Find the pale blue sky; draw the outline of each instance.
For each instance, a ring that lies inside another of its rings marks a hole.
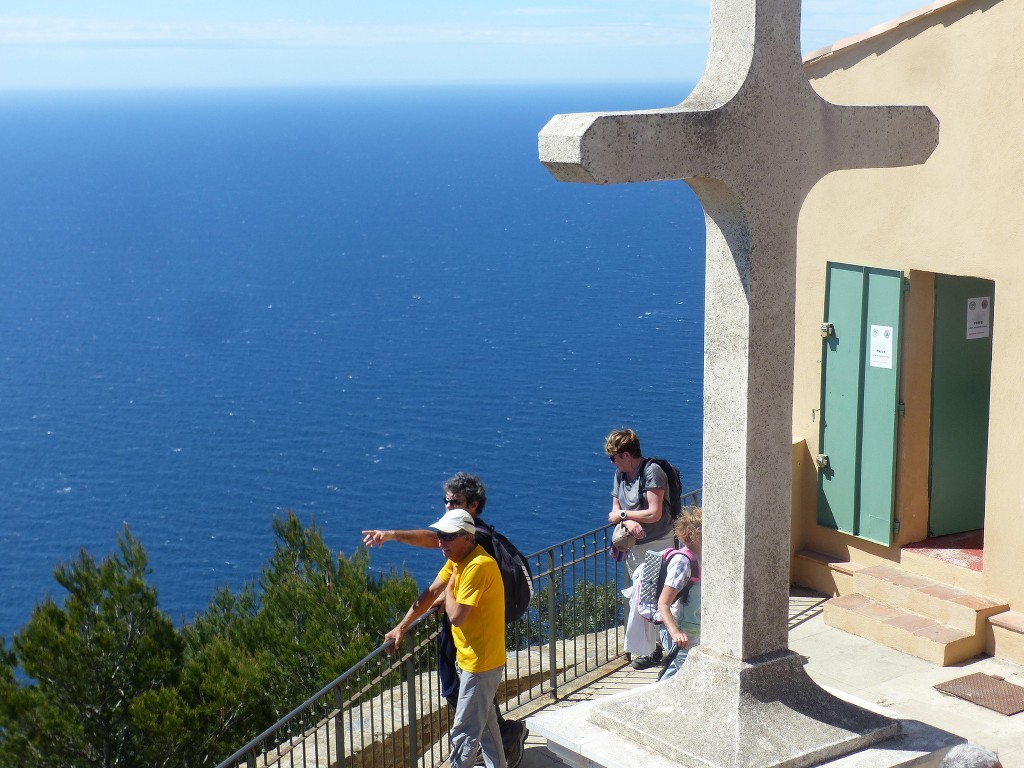
[[[407,83],[692,82],[702,73],[707,44],[709,0],[274,0],[4,0],[0,9],[0,89],[277,86]],[[890,19],[920,5],[924,0],[803,0],[802,49],[807,52]]]

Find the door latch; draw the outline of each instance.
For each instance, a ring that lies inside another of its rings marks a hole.
[[[826,339],[834,335],[834,324],[825,322],[820,325],[820,334],[823,339]]]
[[[815,458],[816,466],[820,469],[827,469],[830,465],[829,460],[829,456],[826,454],[817,454]]]

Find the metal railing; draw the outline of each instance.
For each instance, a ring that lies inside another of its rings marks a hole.
[[[441,694],[436,674],[439,622],[434,610],[410,626],[398,653],[390,654],[392,642],[385,643],[224,761],[217,768],[432,768],[445,762],[448,749],[446,736],[452,715]],[[623,600],[620,593],[623,566],[608,555],[612,526],[603,526],[529,555],[535,590],[530,612],[507,630],[508,661],[498,695],[506,712],[542,698],[557,699],[564,689],[623,654]],[[683,504],[699,503],[700,489],[684,494]]]

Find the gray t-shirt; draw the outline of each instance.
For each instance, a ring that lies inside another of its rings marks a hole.
[[[671,534],[673,525],[668,503],[668,482],[666,474],[654,461],[647,463],[643,473],[645,490],[660,489],[664,491],[661,517],[656,523],[640,524],[644,527],[646,541],[651,541]],[[646,493],[641,497],[640,490],[640,475],[631,482],[626,482],[624,474],[616,470],[612,495],[618,498],[621,509],[628,511],[648,509]]]

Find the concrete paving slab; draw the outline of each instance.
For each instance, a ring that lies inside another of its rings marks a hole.
[[[548,748],[573,768],[635,768],[638,764],[648,768],[683,768],[681,763],[591,722],[587,712],[598,705],[598,701],[588,701],[571,710],[557,710],[541,713],[535,720],[531,719],[531,727],[549,738]],[[902,719],[902,731],[895,737],[857,752],[831,759],[819,764],[820,768],[898,768],[908,766],[919,768],[937,768],[940,756],[957,738],[923,723]],[[865,702],[854,702],[866,709],[890,716],[895,714]],[[633,691],[615,698],[635,696],[639,691]]]
[[[794,590],[790,603],[790,648],[808,657],[807,673],[821,685],[888,709],[902,717],[955,734],[961,738],[987,746],[999,754],[1005,768],[1024,768],[1024,713],[1008,717],[960,699],[942,694],[934,689],[934,684],[975,672],[1001,676],[1011,682],[1024,685],[1024,667],[989,657],[979,657],[948,667],[942,667],[825,625],[820,611],[825,597]],[[593,700],[654,682],[655,670],[636,671],[625,666],[556,706],[562,707],[582,701]],[[545,746],[545,739],[531,732],[521,768],[551,768],[562,765]]]
[[[798,633],[791,634],[790,645],[793,650],[809,657],[808,674],[821,684],[830,686],[893,710],[904,716],[956,734],[964,739],[984,745],[999,753],[1005,768],[1024,768],[1024,713],[1008,717],[960,699],[945,695],[934,689],[934,684],[975,672],[997,675],[1019,684],[1024,680],[1024,668],[991,657],[979,657],[948,667],[941,667],[826,625],[819,614],[805,622]]]

